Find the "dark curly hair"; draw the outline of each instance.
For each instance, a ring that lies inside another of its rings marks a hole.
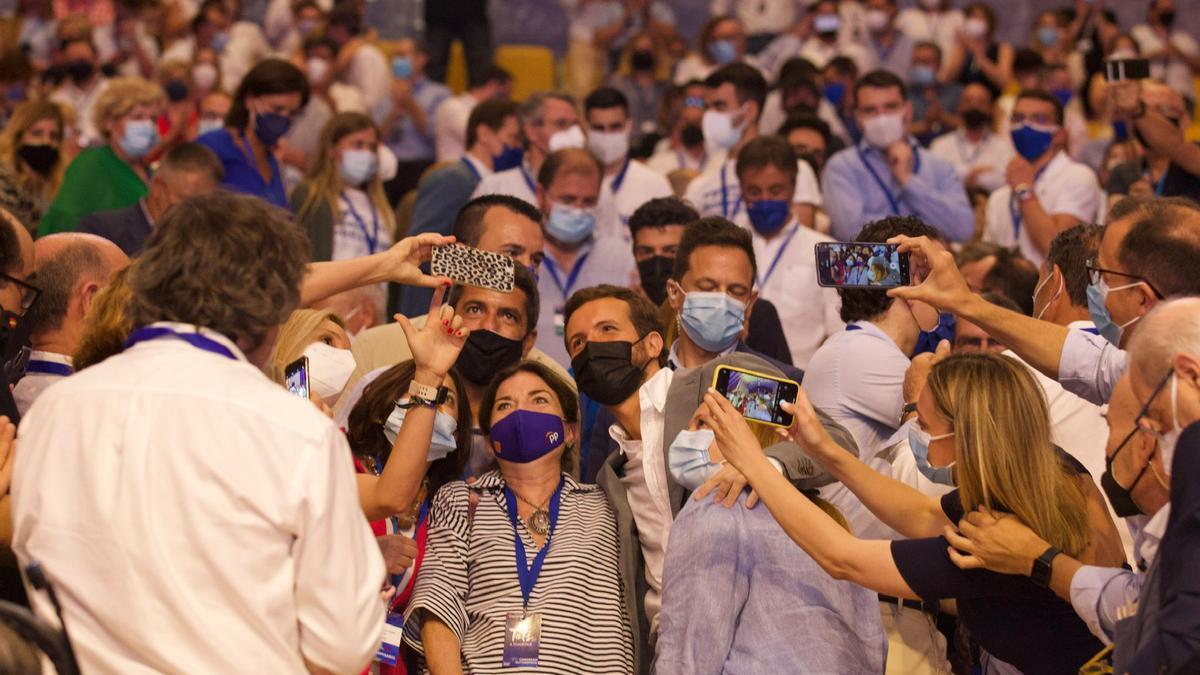
[[[939,231],[918,218],[910,216],[890,216],[866,224],[855,239],[856,242],[886,242],[889,238],[899,235],[904,235],[912,237],[925,236],[939,241],[942,237]],[[887,295],[885,290],[875,290],[839,288],[837,292],[841,298],[840,317],[845,322],[876,319],[891,307],[893,299]]]

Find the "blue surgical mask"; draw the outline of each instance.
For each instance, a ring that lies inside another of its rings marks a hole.
[[[679,485],[690,491],[695,491],[722,465],[711,461],[708,450],[716,438],[711,428],[693,431],[685,429],[679,432],[667,451],[668,467],[671,475]]]
[[[454,436],[457,430],[457,422],[448,414],[438,409],[435,416],[433,432],[426,458],[426,462],[433,462],[444,458],[457,448],[457,442]],[[397,405],[383,425],[383,430],[388,442],[394,445],[408,410]]]
[[[1073,91],[1068,88],[1059,88],[1051,91],[1051,93],[1059,102],[1063,107],[1067,106],[1073,97]]]
[[[718,354],[733,345],[741,335],[744,327],[746,305],[724,293],[716,292],[689,292],[685,296],[679,317],[682,328],[693,342],[703,350]]]
[[[226,30],[222,30],[213,36],[211,44],[212,49],[219,54],[223,52],[230,42],[230,33]]]
[[[955,339],[957,326],[955,315],[948,313],[940,313],[937,326],[931,331],[920,331],[913,356],[925,353],[934,353],[941,340],[946,340],[953,344]]]
[[[1039,41],[1043,47],[1050,47],[1054,45],[1058,42],[1060,35],[1060,31],[1057,27],[1049,26],[1043,26],[1038,29],[1037,34]]]
[[[713,61],[720,65],[726,65],[733,62],[737,59],[737,48],[735,43],[730,40],[717,40],[710,43],[708,50],[708,54]]]
[[[277,143],[289,130],[292,122],[289,117],[276,113],[257,113],[254,122],[256,136],[268,147],[274,147]]]
[[[823,95],[830,103],[836,107],[841,103],[844,97],[846,90],[845,84],[841,82],[829,82],[823,88]]]
[[[1035,161],[1042,156],[1050,149],[1054,134],[1058,131],[1057,127],[1046,129],[1037,128],[1028,124],[1023,124],[1011,130],[1011,138],[1016,150],[1022,157],[1031,162]]]
[[[765,236],[773,235],[781,229],[789,220],[791,203],[789,200],[760,200],[747,205],[747,211],[751,224],[757,232]]]
[[[378,156],[376,151],[361,149],[352,149],[343,151],[339,167],[339,171],[342,179],[346,184],[353,186],[361,186],[367,183],[375,176],[378,166]]]
[[[153,120],[133,120],[126,122],[123,134],[119,141],[120,146],[123,152],[132,159],[140,159],[147,155],[159,141],[159,136],[156,124]]]
[[[514,168],[520,165],[523,161],[524,149],[518,146],[510,146],[505,144],[501,153],[492,157],[493,165],[493,171],[498,172]]]
[[[1140,282],[1127,284],[1110,289],[1105,278],[1101,275],[1099,283],[1088,285],[1086,292],[1090,317],[1100,335],[1113,345],[1119,347],[1124,329],[1141,317],[1137,316],[1123,324],[1118,324],[1114,322],[1106,305],[1106,298],[1110,292],[1128,289],[1137,286]]]
[[[393,76],[397,78],[404,79],[411,77],[413,73],[413,64],[411,58],[407,57],[398,56],[393,58],[392,63],[392,68]]]
[[[945,485],[954,485],[952,469],[954,462],[944,467],[933,467],[928,460],[929,445],[933,441],[954,436],[953,432],[932,437],[925,430],[921,429],[917,421],[912,421],[909,427],[908,436],[909,444],[919,471],[932,482]]]
[[[910,72],[911,84],[918,87],[928,87],[935,84],[936,74],[933,68],[927,65],[914,65]]]
[[[591,236],[596,226],[596,216],[592,210],[571,207],[557,203],[553,203],[551,208],[551,212],[545,227],[546,233],[560,242],[567,244],[577,244]]]

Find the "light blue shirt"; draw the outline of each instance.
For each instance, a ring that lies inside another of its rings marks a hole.
[[[383,140],[400,161],[431,160],[435,159],[435,150],[433,134],[433,124],[434,112],[440,103],[451,96],[452,92],[444,85],[426,78],[422,78],[413,82],[412,96],[427,116],[426,132],[422,133],[417,127],[411,116],[406,116],[396,124]],[[376,124],[382,124],[393,110],[393,102],[391,96],[383,96],[372,111]]]
[[[564,270],[555,265],[548,249],[538,275],[538,289],[540,300],[537,347],[551,357],[565,368],[570,368],[570,359],[564,343],[564,309],[569,296],[578,290],[602,284],[611,284],[619,286],[631,286],[634,282],[636,266],[630,245],[618,237],[596,237],[589,243],[584,245],[574,264],[577,270]]]
[[[1104,338],[1085,331],[1071,329],[1064,343],[1060,359],[1058,378],[1063,388],[1096,405],[1106,404],[1116,383],[1128,368],[1129,354],[1113,345]]]
[[[702,673],[883,673],[887,650],[876,594],[851,582],[835,580],[785,534],[766,508],[745,509],[745,492],[732,509],[708,500],[688,500],[672,525],[663,575],[663,600],[654,671],[660,675]]]
[[[906,185],[900,186],[891,171],[884,153],[864,142],[836,153],[828,160],[822,179],[824,207],[830,218],[833,238],[843,241],[853,240],[865,224],[892,215],[913,215],[941,231],[949,241],[969,241],[975,230],[974,214],[961,181],[951,163],[914,144],[914,170]]]
[[[891,72],[904,80],[908,80],[908,73],[912,63],[912,54],[915,42],[904,33],[897,30],[895,37],[890,48],[885,48],[877,42],[873,36],[867,39],[866,44],[877,60],[877,67]]]

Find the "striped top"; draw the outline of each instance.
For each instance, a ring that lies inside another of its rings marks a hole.
[[[506,614],[522,611],[522,596],[516,568],[514,539],[503,491],[505,483],[499,472],[491,471],[469,486],[463,482],[450,483],[438,491],[432,503],[427,553],[413,594],[406,611],[404,639],[416,652],[423,653],[420,634],[421,609],[434,614],[460,638],[464,671],[479,674],[544,673],[633,673],[632,634],[624,607],[615,516],[604,494],[597,485],[581,485],[565,473],[559,518],[545,562],[529,601],[529,611],[543,615],[538,669],[502,668]],[[530,564],[539,549],[521,520],[517,519]],[[469,523],[470,492],[479,493],[478,505]]]

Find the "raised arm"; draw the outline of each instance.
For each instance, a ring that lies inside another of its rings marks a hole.
[[[310,263],[300,290],[300,307],[307,307],[339,293],[366,285],[389,282],[430,288],[450,284],[449,279],[423,274],[418,265],[429,260],[433,246],[454,243],[454,238],[433,233],[425,234],[404,238],[385,251],[372,255],[344,260]]]

